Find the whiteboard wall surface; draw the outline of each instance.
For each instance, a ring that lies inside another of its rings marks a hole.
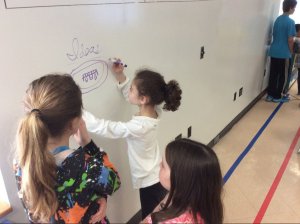
[[[1,132],[0,143],[1,162],[0,166],[10,201],[15,211],[7,217],[15,222],[25,222],[26,218],[16,193],[16,188],[11,166],[11,159],[8,155],[12,148],[18,121],[24,112],[21,102],[26,89],[31,81],[45,74],[56,72],[70,73],[82,89],[85,108],[100,117],[112,120],[128,121],[137,109],[127,104],[117,90],[115,81],[107,67],[107,59],[111,57],[121,57],[127,65],[126,74],[132,78],[136,70],[142,68],[149,68],[162,73],[167,81],[174,79],[178,80],[183,91],[182,104],[177,112],[163,112],[158,138],[162,154],[166,144],[180,134],[185,138],[188,127],[192,126],[192,138],[205,143],[209,142],[240,112],[261,92],[266,51],[265,47],[269,27],[274,17],[273,8],[278,6],[273,0],[247,0],[243,1],[235,0],[185,1],[109,1],[95,0],[43,1],[29,0],[20,1],[6,0],[0,3],[0,25],[1,29],[0,42],[0,81],[2,85],[0,89],[2,109],[0,119]],[[132,188],[125,141],[99,138],[93,135],[93,139],[107,151],[120,173],[122,184],[121,189],[108,199],[107,215],[112,222],[127,222],[140,208],[138,191]],[[243,85],[245,94],[233,103],[233,95]],[[200,60],[200,48],[205,47],[204,59]]]
[[[69,6],[74,6],[93,5],[124,4],[145,3],[149,3],[168,2],[186,2],[207,1],[211,1],[209,0],[62,0],[42,1],[42,2],[38,0],[25,0],[21,1],[17,0],[4,0],[5,6],[5,8],[9,9],[24,8],[48,7]]]

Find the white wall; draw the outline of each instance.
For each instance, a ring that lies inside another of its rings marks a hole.
[[[95,67],[102,74],[103,83],[84,95],[84,104],[87,109],[104,118],[116,120],[127,120],[136,109],[127,105],[117,91],[112,77],[101,70],[105,64],[101,61],[113,56],[122,57],[128,65],[127,74],[133,76],[135,70],[142,67],[152,68],[162,73],[167,80],[176,79],[180,82],[183,92],[183,101],[179,111],[174,113],[163,113],[159,136],[162,151],[167,143],[181,133],[186,136],[187,128],[192,125],[192,138],[208,143],[240,112],[261,92],[264,86],[264,72],[266,57],[266,50],[273,20],[278,15],[279,1],[271,0],[220,0],[173,2],[143,1],[125,4],[95,4],[106,2],[102,0],[64,0],[64,4],[70,3],[79,4],[85,2],[93,5],[62,6],[52,7],[31,7],[42,2],[33,0],[23,1],[7,0],[0,3],[0,63],[1,103],[2,107],[0,119],[0,150],[1,158],[0,165],[8,193],[14,212],[7,217],[15,222],[26,222],[25,217],[16,193],[15,183],[11,169],[11,161],[8,157],[14,138],[17,122],[23,112],[21,104],[22,97],[30,81],[44,74],[57,71],[69,73],[78,66],[95,59],[99,62]],[[127,222],[139,209],[138,191],[132,189],[125,144],[124,140],[111,140],[96,138],[97,143],[107,149],[108,153],[120,172],[122,180],[122,187],[115,195],[109,198],[108,216],[112,222]],[[70,60],[67,54],[75,54],[74,40],[79,42],[79,47],[83,46],[85,55],[78,54],[77,60]],[[243,86],[243,95],[233,102],[233,95]],[[205,47],[205,56],[203,60],[199,59],[201,46]],[[82,86],[86,85],[80,78],[78,82]],[[46,5],[52,1],[42,1]],[[53,1],[59,4],[63,1]],[[17,8],[22,4],[24,8]],[[92,51],[87,53],[87,48]]]

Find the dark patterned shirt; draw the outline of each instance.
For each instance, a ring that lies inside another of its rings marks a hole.
[[[109,160],[107,155],[104,151],[100,151],[92,140],[87,146],[79,148],[65,158],[57,168],[57,185],[56,189],[59,206],[54,217],[56,223],[88,223],[90,218],[98,211],[99,207],[97,200],[103,197],[107,197],[120,188],[120,179],[116,170],[113,165]],[[22,176],[20,167],[15,163],[15,173],[19,191],[19,195],[22,200],[22,191],[20,193]],[[24,206],[30,220],[30,214],[26,208],[26,204],[22,201]],[[108,223],[108,219],[105,217],[100,223]]]

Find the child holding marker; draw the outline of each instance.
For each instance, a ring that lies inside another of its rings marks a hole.
[[[84,111],[83,116],[89,131],[97,134],[103,137],[112,138],[125,138],[128,146],[128,151],[129,163],[131,171],[133,186],[140,191],[140,198],[142,214],[143,219],[150,213],[165,196],[166,191],[159,182],[159,165],[161,161],[161,157],[157,137],[157,131],[161,113],[161,109],[157,106],[164,102],[163,109],[169,111],[176,111],[180,105],[181,97],[182,92],[177,81],[173,80],[166,83],[163,76],[156,72],[147,69],[138,71],[130,85],[130,79],[124,75],[124,69],[125,65],[118,59],[114,59],[112,65],[112,70],[118,82],[118,87],[122,92],[124,96],[130,103],[139,107],[139,111],[128,122],[117,122],[97,118],[89,112]]]

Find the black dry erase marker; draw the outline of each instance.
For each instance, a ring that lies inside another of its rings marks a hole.
[[[123,67],[127,67],[127,65],[123,63],[120,59],[111,58],[109,59],[113,64],[118,65],[122,65]]]

